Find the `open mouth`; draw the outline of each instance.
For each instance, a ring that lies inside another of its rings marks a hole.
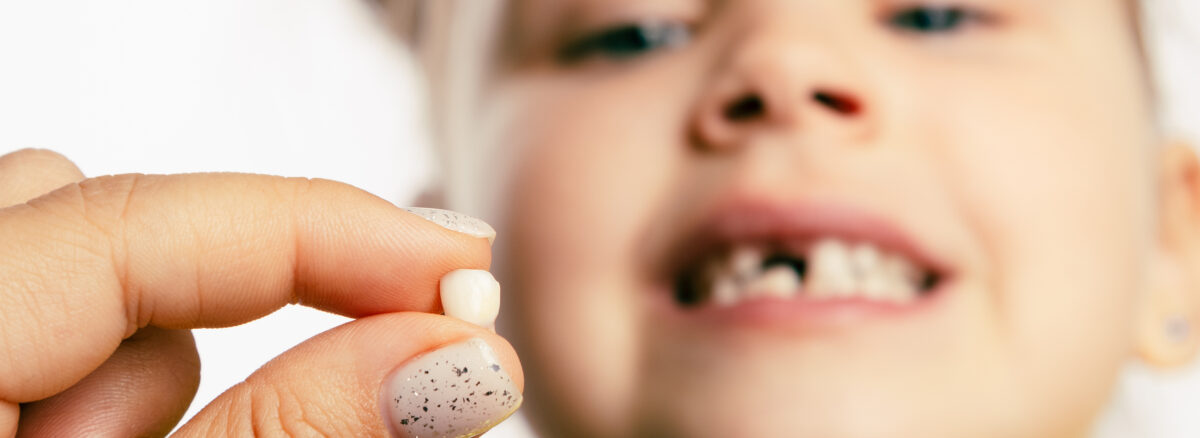
[[[934,295],[950,275],[945,265],[936,262],[900,232],[881,220],[855,212],[805,206],[752,206],[729,209],[705,227],[694,231],[677,253],[673,282],[674,300],[682,308],[712,308],[737,307],[748,302],[789,300],[812,303],[853,303],[899,307],[914,305]]]
[[[824,300],[853,299],[876,301],[892,304],[911,304],[936,289],[940,276],[935,270],[921,265],[902,253],[882,248],[875,243],[863,241],[858,242],[829,237],[808,241],[774,241],[744,242],[722,246],[708,253],[680,274],[676,281],[675,298],[682,306],[734,306],[744,301],[763,298]]]

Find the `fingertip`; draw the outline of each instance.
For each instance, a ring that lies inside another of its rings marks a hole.
[[[513,376],[520,373],[492,346],[498,342],[481,337],[472,337],[440,346],[413,357],[390,373],[383,383],[380,396],[385,421],[393,434],[403,436],[423,436],[427,434],[449,437],[472,436],[487,431],[514,414],[523,402],[523,389]]]
[[[346,323],[301,344],[266,364],[242,383],[227,391],[180,429],[180,435],[239,434],[262,430],[275,431],[316,430],[335,435],[361,435],[389,431],[398,436],[458,436],[492,427],[519,407],[524,380],[516,354],[505,340],[483,328],[444,316],[412,312],[377,315]],[[408,428],[419,424],[419,435]]]
[[[0,207],[26,202],[68,184],[81,180],[85,177],[74,163],[61,154],[47,149],[23,149],[0,156]]]
[[[298,217],[299,227],[297,243],[297,272],[301,274],[299,293],[302,301],[310,305],[354,317],[397,311],[417,311],[439,313],[443,310],[438,292],[439,281],[446,274],[459,269],[487,270],[491,263],[491,248],[488,240],[476,235],[442,225],[426,216],[418,215],[377,198],[368,202],[332,204],[332,199],[346,200],[353,196],[371,195],[344,184],[315,180],[305,195],[313,206],[304,208]],[[355,205],[355,210],[332,211],[328,205]],[[330,228],[330,225],[344,225],[349,228]]]
[[[50,166],[60,168],[66,170],[73,170],[80,178],[82,176],[75,164],[65,156],[53,150],[36,148],[25,148],[8,153],[4,155],[0,156],[0,169],[8,170],[19,165],[31,165]]]
[[[446,229],[478,238],[486,239],[490,245],[494,243],[496,232],[494,228],[481,219],[458,212],[450,210],[422,207],[407,207],[402,210],[418,216]]]

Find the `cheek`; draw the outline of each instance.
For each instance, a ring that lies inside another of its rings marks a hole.
[[[1150,125],[1135,81],[1078,77],[1079,67],[1050,63],[1049,70],[989,78],[987,87],[950,83],[944,87],[960,94],[933,96],[939,115],[934,158],[951,184],[950,195],[976,237],[986,266],[978,278],[988,300],[985,307],[1020,380],[1047,384],[1042,391],[1100,400],[1123,361],[1129,358],[1137,298],[1145,282],[1143,271],[1153,237],[1151,157],[1155,156]]]
[[[521,355],[541,377],[536,381],[557,406],[546,407],[565,422],[577,422],[591,430],[613,430],[631,422],[624,415],[635,392],[642,310],[647,287],[638,274],[638,244],[652,225],[681,164],[680,140],[672,129],[679,126],[682,99],[665,97],[655,78],[635,78],[592,86],[543,80],[514,97],[515,113],[523,117],[513,121],[509,135],[497,150],[519,152],[501,195],[502,215],[497,268],[509,294],[519,342],[526,347]],[[628,100],[612,96],[656,95],[637,110],[640,117],[629,117]],[[587,413],[587,418],[571,418],[571,414]]]
[[[680,100],[665,98],[646,104],[662,108],[639,109],[640,117],[628,117],[628,99],[611,99],[613,95],[626,96],[640,92],[634,84],[612,84],[607,87],[566,84],[542,84],[545,91],[524,96],[523,107],[516,111],[526,117],[514,121],[514,143],[520,152],[505,196],[512,206],[506,213],[523,256],[539,258],[544,267],[558,267],[556,278],[587,278],[619,272],[630,272],[636,244],[655,216],[655,209],[670,190],[682,156],[672,128],[680,124],[667,114],[681,112],[660,102]],[[529,272],[530,276],[552,275],[538,268]],[[553,299],[568,300],[574,297],[556,293]]]

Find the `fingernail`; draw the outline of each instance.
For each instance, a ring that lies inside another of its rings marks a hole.
[[[446,346],[414,358],[392,373],[385,383],[386,412],[393,434],[408,438],[443,437],[473,437],[491,429],[516,411],[522,401],[522,396],[488,344],[477,338]]]
[[[495,279],[490,272],[483,270],[459,269],[446,274],[441,278],[439,287],[441,300],[445,315],[484,327],[492,329],[500,308],[500,285]]]
[[[421,217],[449,230],[481,238],[485,238],[493,244],[496,234],[495,230],[483,220],[454,211],[440,209],[419,207],[407,207],[402,209]]]

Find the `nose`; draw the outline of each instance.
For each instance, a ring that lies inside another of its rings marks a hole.
[[[823,136],[823,140],[841,143],[858,142],[872,129],[873,109],[867,93],[846,52],[841,52],[822,42],[800,36],[772,34],[766,31],[757,31],[729,44],[716,61],[712,79],[698,101],[692,123],[692,130],[696,145],[702,150],[715,151],[727,150],[742,145],[763,134]]]

